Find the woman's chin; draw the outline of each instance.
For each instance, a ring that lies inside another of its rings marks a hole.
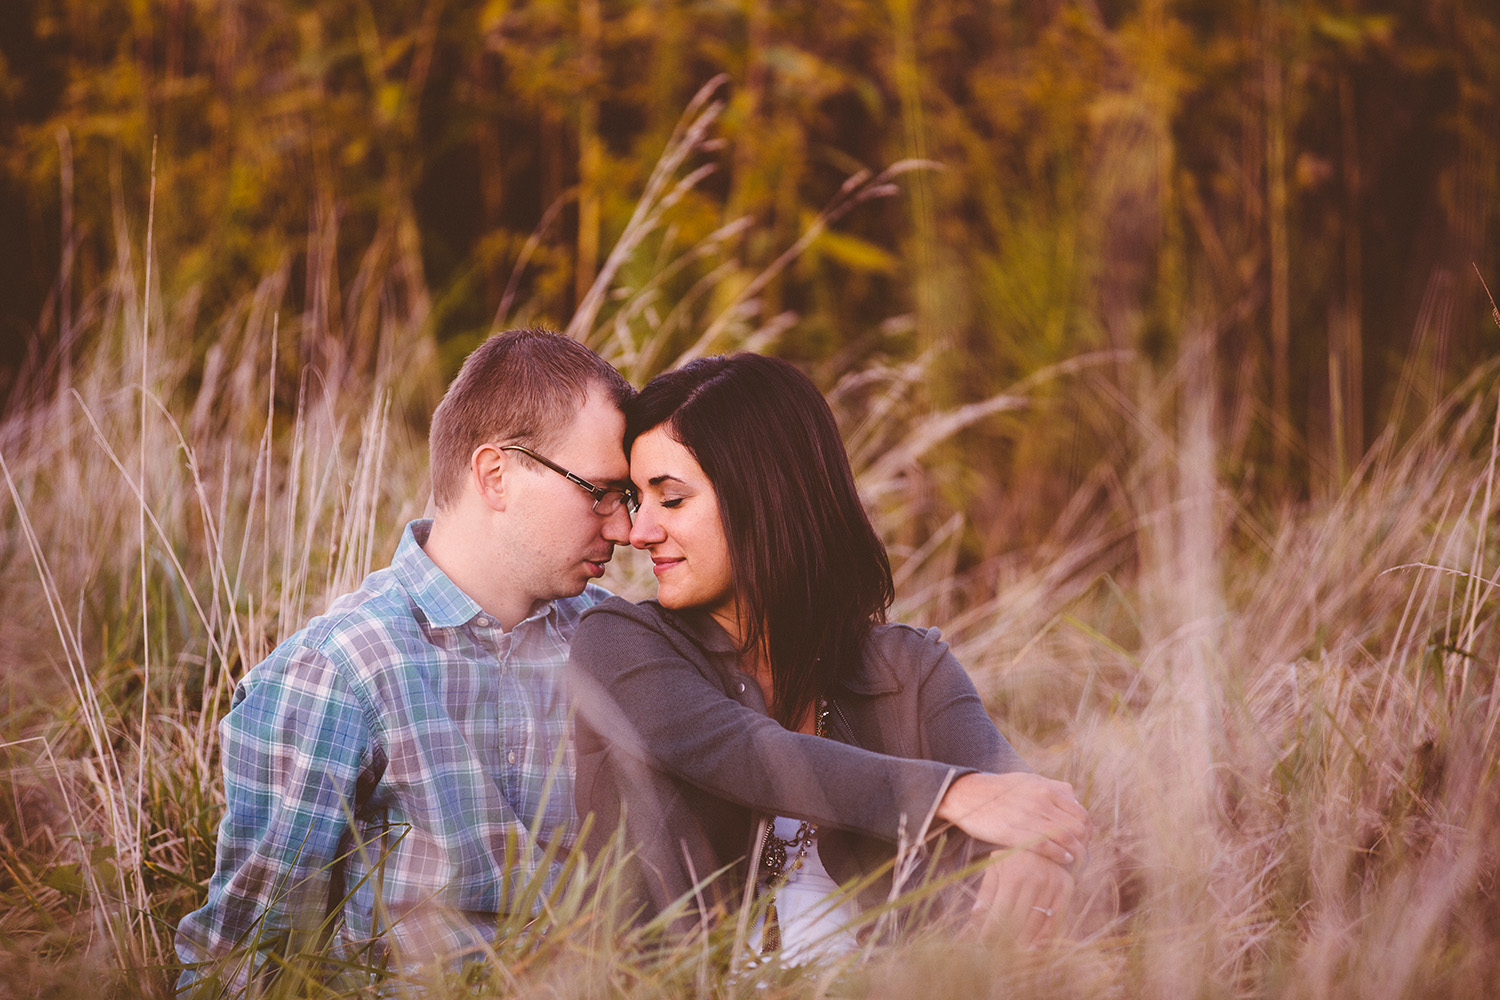
[[[681,611],[690,609],[694,606],[692,602],[683,598],[679,595],[675,595],[668,591],[659,589],[657,597],[658,602],[661,606],[671,610]]]

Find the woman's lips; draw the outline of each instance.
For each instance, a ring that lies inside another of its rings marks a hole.
[[[658,576],[683,562],[682,558],[653,557],[653,572]]]

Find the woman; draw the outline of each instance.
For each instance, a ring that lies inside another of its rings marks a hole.
[[[651,554],[659,598],[636,605],[614,598],[584,615],[571,649],[571,684],[578,708],[576,797],[579,813],[596,817],[587,848],[598,851],[623,819],[644,914],[653,915],[678,902],[682,925],[755,892],[768,898],[762,944],[791,951],[823,938],[847,947],[852,939],[836,934],[864,906],[886,900],[897,845],[923,842],[929,873],[963,863],[977,848],[1021,847],[984,877],[977,905],[1004,917],[1023,940],[1049,933],[1072,888],[1064,867],[1087,846],[1087,817],[1066,785],[1032,775],[989,719],[970,681],[934,631],[882,624],[894,590],[887,556],[862,506],[831,410],[811,382],[791,365],[773,358],[742,354],[697,361],[653,380],[627,409],[626,446],[640,500],[630,542]],[[970,837],[928,838],[951,822]],[[830,889],[860,879],[858,901]]]

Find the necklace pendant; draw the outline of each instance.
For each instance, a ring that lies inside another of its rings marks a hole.
[[[781,938],[777,908],[773,898],[767,905],[762,926],[762,941],[761,954],[766,955],[781,950]]]
[[[780,877],[785,870],[787,862],[787,854],[785,842],[773,836],[769,840],[764,852],[764,863],[771,877]]]

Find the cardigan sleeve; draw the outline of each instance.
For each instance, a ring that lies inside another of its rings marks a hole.
[[[722,798],[765,813],[793,816],[889,841],[926,818],[954,778],[978,768],[948,762],[887,756],[819,737],[788,731],[769,717],[729,696],[702,652],[669,626],[653,610],[614,598],[585,615],[573,640],[570,656],[570,678],[580,723],[647,768],[668,774]]]

